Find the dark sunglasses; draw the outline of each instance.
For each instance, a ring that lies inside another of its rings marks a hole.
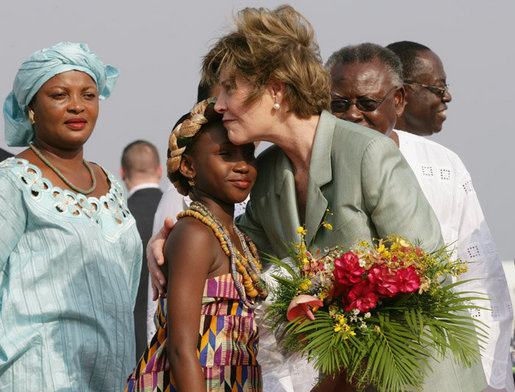
[[[385,100],[390,94],[399,87],[394,87],[388,91],[382,99],[378,100],[366,97],[357,99],[353,101],[349,100],[345,98],[338,98],[332,99],[331,104],[331,111],[334,113],[343,113],[350,109],[350,107],[354,104],[359,111],[366,112],[370,112],[376,110]],[[333,95],[337,95],[336,93],[332,93]]]
[[[445,83],[444,87],[429,85],[424,84],[413,81],[404,81],[404,84],[413,85],[417,85],[427,89],[428,90],[432,93],[436,95],[440,98],[442,99],[449,90],[449,85]]]

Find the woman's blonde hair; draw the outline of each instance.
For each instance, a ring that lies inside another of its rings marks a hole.
[[[331,80],[328,71],[323,67],[318,46],[314,39],[314,31],[308,20],[290,6],[284,5],[272,11],[264,8],[246,8],[240,11],[235,18],[236,30],[221,38],[204,58],[202,67],[203,81],[209,85],[213,85],[219,82],[219,75],[222,67],[228,67],[231,78],[231,84],[235,84],[236,74],[253,84],[253,90],[247,98],[246,105],[255,102],[262,94],[268,82],[275,80],[285,83],[285,97],[290,106],[290,110],[303,119],[318,114],[323,110],[329,110]]]

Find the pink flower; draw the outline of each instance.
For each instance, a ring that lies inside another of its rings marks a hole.
[[[299,295],[292,299],[287,311],[287,318],[290,322],[300,316],[304,315],[314,322],[315,318],[309,306],[312,306],[315,310],[319,307],[323,306],[323,302],[317,298],[309,295]]]
[[[399,290],[404,293],[411,293],[417,290],[420,286],[420,280],[413,266],[408,267],[397,271],[397,276],[398,280]]]
[[[374,289],[374,285],[373,285],[366,281],[362,281],[351,288],[348,294],[347,301],[346,311],[349,311],[353,309],[357,309],[361,312],[367,312],[371,309],[375,307],[379,298]]]
[[[366,270],[359,265],[359,257],[352,252],[348,252],[344,254],[339,259],[335,259],[334,264],[335,268],[333,273],[335,277],[335,282],[337,285],[350,286],[354,285],[362,280],[362,276],[365,271]]]

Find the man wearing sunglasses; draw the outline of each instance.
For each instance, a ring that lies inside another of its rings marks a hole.
[[[513,391],[513,384],[508,359],[512,315],[510,298],[504,273],[492,239],[487,227],[468,174],[460,159],[453,152],[438,144],[421,137],[393,129],[399,127],[398,116],[402,118],[405,101],[411,99],[419,105],[426,100],[428,108],[420,108],[412,111],[419,114],[429,125],[420,129],[440,129],[445,116],[440,114],[451,98],[445,83],[445,76],[440,59],[436,81],[425,79],[406,79],[412,83],[402,86],[403,75],[400,60],[393,52],[378,45],[366,43],[359,45],[346,47],[334,53],[329,59],[326,65],[332,75],[332,113],[343,119],[358,123],[381,132],[395,141],[415,173],[421,187],[439,219],[445,242],[457,247],[459,258],[470,261],[468,274],[465,278],[483,278],[469,283],[468,289],[486,293],[491,299],[477,304],[494,310],[493,312],[480,310],[475,316],[490,327],[486,349],[482,354],[482,364],[490,386],[486,389],[477,386],[485,383],[483,373],[479,366],[473,369],[452,369],[455,365],[446,360],[446,366],[439,366],[427,380],[424,391],[436,390],[485,391]],[[441,86],[429,85],[438,81],[442,82]],[[430,95],[438,97],[438,106]]]
[[[335,116],[367,127],[378,131],[395,140],[396,136],[393,132],[398,116],[402,114],[405,104],[405,90],[403,86],[402,67],[397,56],[392,52],[378,45],[370,43],[365,43],[357,46],[347,46],[332,54],[325,65],[332,77],[331,102],[331,111]]]
[[[488,309],[479,311],[475,316],[489,326],[488,337],[482,353],[482,362],[490,391],[514,391],[514,386],[509,344],[511,339],[513,312],[502,264],[476,195],[471,178],[465,166],[456,154],[442,146],[429,140],[414,135],[428,136],[441,131],[443,122],[446,118],[447,105],[451,99],[442,62],[438,56],[426,46],[411,41],[401,41],[386,46],[398,55],[403,67],[407,103],[404,112],[398,119],[396,127],[407,132],[401,140],[401,151],[412,167],[441,224],[444,240],[455,239],[458,251],[458,257],[469,261],[469,276],[483,279],[474,283],[474,290],[485,292],[491,300],[482,305]]]

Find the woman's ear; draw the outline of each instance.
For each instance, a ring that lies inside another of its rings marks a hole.
[[[280,105],[284,103],[284,95],[286,86],[285,83],[274,78],[271,78],[268,83],[267,85],[267,89],[269,92],[274,102]]]
[[[193,160],[191,156],[187,154],[183,154],[179,168],[180,173],[185,177],[189,179],[193,179],[196,175],[196,171],[195,166]]]

